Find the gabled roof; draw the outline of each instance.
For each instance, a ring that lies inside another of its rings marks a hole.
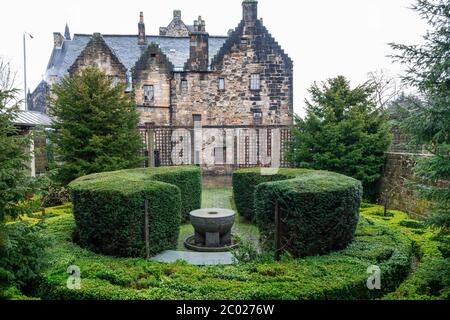
[[[70,73],[72,68],[73,69],[79,59],[81,59],[83,53],[87,50],[92,47],[99,47],[107,53],[108,53],[115,63],[118,63],[125,73],[128,68],[121,62],[121,61],[114,50],[110,47],[110,45],[106,43],[104,38],[98,33],[95,33],[90,39],[89,41],[81,53],[76,59],[74,63],[69,69]]]
[[[54,49],[47,67],[47,76],[53,76],[62,77],[67,74],[68,69],[70,68],[84,49],[92,37],[92,35],[82,34],[75,34],[72,40],[68,40],[64,41],[62,47]],[[142,55],[146,47],[138,44],[138,35],[102,35],[105,42],[120,61],[130,71]],[[181,70],[189,57],[189,37],[148,36],[146,36],[147,44],[154,43],[158,45],[163,53],[168,57],[169,61],[173,64],[175,69]],[[210,36],[209,41],[209,56],[211,61],[228,38],[224,36]]]
[[[268,54],[266,48],[271,47],[282,56],[284,61],[286,65],[292,67],[293,65],[292,59],[288,56],[278,43],[269,32],[260,20],[256,20],[256,27],[253,32],[257,35],[255,41],[259,42],[256,52],[258,56],[259,60],[263,61],[267,60],[267,57],[263,57],[264,54]],[[244,32],[245,24],[242,19],[238,26],[231,32],[229,36],[223,45],[213,59],[211,63],[213,66],[221,63],[225,55],[229,53],[234,45],[238,45],[242,38]]]

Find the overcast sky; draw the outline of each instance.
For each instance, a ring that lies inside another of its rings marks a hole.
[[[401,66],[391,64],[390,58],[386,57],[391,51],[387,43],[394,42],[409,44],[419,43],[427,27],[415,12],[409,9],[414,0],[259,0],[259,16],[274,37],[294,61],[294,107],[296,112],[303,115],[304,100],[307,96],[307,90],[314,81],[321,81],[337,75],[346,75],[354,86],[365,81],[368,72],[386,68],[393,76],[401,72]],[[27,1],[22,0],[12,0],[2,3],[0,14],[0,55],[11,61],[18,73],[17,85],[23,87],[23,56],[22,35],[25,30],[35,37],[27,41],[28,75],[28,87],[33,90],[42,78],[53,47],[53,32],[58,31],[63,33],[67,21],[72,33],[137,34],[137,25],[140,11],[144,12],[147,34],[158,34],[159,26],[166,26],[172,20],[172,11],[179,8],[182,12],[182,19],[187,24],[192,24],[194,19],[200,14],[206,22],[207,31],[212,35],[226,35],[227,30],[236,27],[242,17],[241,0],[125,0],[80,0],[76,1],[52,0]]]

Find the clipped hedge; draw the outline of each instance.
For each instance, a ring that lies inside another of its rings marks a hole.
[[[201,195],[201,179],[199,167],[171,167],[169,168],[152,168],[127,170],[89,175],[73,181],[69,186],[73,201],[73,209],[76,225],[75,240],[82,246],[98,253],[127,257],[142,257],[145,253],[144,228],[144,201],[149,199],[149,233],[150,253],[154,255],[164,250],[175,248],[177,241],[182,215],[185,216],[187,212],[200,207]]]
[[[280,206],[280,212],[283,223],[282,227],[283,243],[286,251],[290,252],[294,257],[322,254],[345,248],[353,239],[359,215],[359,210],[362,194],[362,186],[359,181],[340,174],[323,171],[316,171],[300,169],[281,169],[277,175],[263,176],[258,168],[235,171],[233,178],[234,195],[237,208],[240,214],[256,222],[259,227],[263,244],[266,249],[273,249],[273,242],[275,226],[273,209],[277,201]]]
[[[44,299],[128,299],[216,300],[246,300],[283,299],[287,300],[308,299],[361,299],[380,298],[386,293],[394,290],[405,278],[410,270],[410,259],[413,252],[411,240],[402,234],[403,228],[392,227],[383,221],[374,221],[373,217],[362,217],[359,222],[353,243],[344,250],[327,255],[293,259],[286,257],[280,262],[270,260],[258,261],[227,266],[193,266],[182,262],[165,264],[138,258],[114,258],[93,253],[76,245],[69,240],[74,226],[73,216],[69,214],[48,218],[46,222],[50,234],[55,238],[54,246],[48,250],[50,263],[44,273],[39,296]],[[367,267],[374,264],[379,265],[382,273],[382,290],[370,290],[366,287]],[[81,290],[69,290],[66,285],[67,277],[66,268],[72,264],[79,266],[82,271]]]
[[[232,176],[233,196],[235,202],[236,208],[240,215],[253,222],[255,217],[254,212],[254,192],[256,187],[260,184],[265,182],[276,181],[291,179],[304,174],[311,172],[311,170],[303,169],[280,169],[277,175],[261,175],[261,168],[251,168],[249,169],[242,169],[234,171]]]

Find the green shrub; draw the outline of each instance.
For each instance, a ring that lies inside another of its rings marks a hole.
[[[294,179],[264,183],[257,186],[255,192],[255,205],[256,221],[266,248],[271,250],[275,247],[273,243],[275,226],[274,219],[274,206],[278,201],[282,224],[282,242],[284,249],[295,257],[302,257],[312,255],[320,255],[345,248],[353,239],[359,216],[359,210],[362,194],[362,187],[359,181],[339,174],[327,172],[308,172]]]
[[[306,173],[311,172],[311,170],[299,169],[280,169],[277,175],[261,175],[261,168],[252,168],[250,169],[242,169],[234,171],[232,176],[233,196],[236,208],[240,215],[251,221],[254,221],[254,192],[257,185],[266,182],[290,179]]]
[[[280,263],[267,259],[247,262],[228,266],[194,266],[181,262],[166,264],[134,258],[114,258],[93,253],[78,246],[70,241],[70,235],[75,225],[72,215],[69,214],[47,219],[48,231],[56,238],[55,246],[49,250],[51,262],[45,271],[40,297],[46,299],[112,299],[129,300],[134,299],[153,300],[157,299],[186,300],[218,299],[223,300],[284,299],[296,300],[301,299],[364,299],[381,297],[384,293],[395,290],[395,285],[405,279],[405,270],[409,270],[410,262],[408,258],[412,253],[411,241],[396,229],[392,228],[384,222],[376,222],[362,218],[359,222],[355,238],[352,244],[344,250],[323,256],[307,257],[303,259],[283,259]],[[378,265],[382,272],[382,290],[370,290],[366,288],[367,267],[374,264]],[[82,274],[81,290],[69,290],[66,286],[67,277],[66,268],[72,264],[79,266]]]
[[[176,247],[181,219],[181,212],[185,212],[196,206],[200,207],[201,185],[199,169],[195,167],[172,167],[164,168],[137,169],[95,174],[79,178],[69,185],[73,201],[76,224],[76,240],[83,246],[95,252],[110,255],[136,257],[145,255],[144,226],[144,201],[149,200],[149,233],[150,251],[152,255],[168,249],[172,249]],[[164,180],[172,183],[161,182],[157,180]]]
[[[29,291],[31,288],[36,286],[40,277],[40,273],[45,265],[45,250],[49,243],[49,238],[42,233],[43,224],[38,224],[34,225],[27,222],[15,222],[0,227],[0,298],[10,298],[22,290]]]

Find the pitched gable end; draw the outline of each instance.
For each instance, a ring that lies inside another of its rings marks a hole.
[[[74,74],[87,67],[97,67],[102,70],[108,75],[118,76],[123,79],[125,79],[125,75],[127,70],[112,49],[108,45],[99,33],[94,33],[90,40],[72,65],[68,70],[70,74]]]

